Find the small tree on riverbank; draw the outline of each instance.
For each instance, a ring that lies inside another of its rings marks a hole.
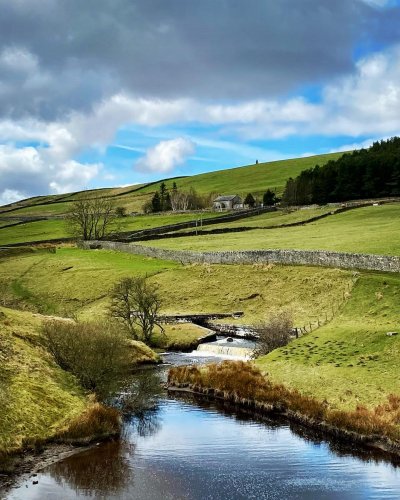
[[[292,334],[293,326],[293,319],[291,313],[288,311],[280,311],[269,318],[267,322],[262,323],[257,326],[256,330],[259,336],[254,353],[255,357],[261,356],[267,354],[273,350],[286,345],[289,343]]]
[[[161,300],[156,289],[155,285],[149,283],[147,277],[124,277],[116,283],[111,291],[111,305],[110,310],[113,317],[121,321],[126,327],[133,339],[142,341],[150,345],[155,326],[158,326],[163,333],[165,331],[158,321],[158,314],[161,304]]]

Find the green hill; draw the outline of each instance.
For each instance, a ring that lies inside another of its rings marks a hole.
[[[283,191],[286,181],[290,177],[296,177],[302,170],[313,167],[317,164],[324,165],[327,161],[339,158],[344,153],[334,153],[323,155],[263,163],[206,173],[187,177],[164,179],[168,188],[172,188],[172,182],[176,182],[180,190],[187,191],[192,187],[201,194],[214,193],[224,194],[237,193],[241,195],[251,192],[255,195],[262,195],[268,188],[275,190],[280,195]],[[112,198],[118,206],[124,206],[129,211],[141,211],[144,203],[150,199],[152,195],[159,187],[162,181],[141,185],[134,185],[122,188],[110,188],[91,190],[61,195],[51,195],[31,198],[6,206],[0,207],[0,213],[6,215],[19,216],[61,215],[67,211],[70,202],[87,197],[103,196]]]

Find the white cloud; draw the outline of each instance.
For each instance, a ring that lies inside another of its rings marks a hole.
[[[47,122],[30,119],[15,121],[8,119],[0,121],[0,140],[6,144],[0,145],[0,184],[4,192],[16,192],[26,195],[68,191],[85,186],[100,173],[106,175],[99,163],[83,165],[75,160],[78,154],[90,148],[104,149],[113,141],[119,128],[131,125],[146,127],[149,131],[153,127],[178,124],[182,127],[186,124],[212,125],[216,131],[212,137],[160,137],[161,142],[146,151],[132,144],[122,147],[146,154],[135,163],[138,169],[150,172],[168,173],[194,153],[195,145],[226,150],[240,157],[245,153],[249,157],[264,158],[263,149],[246,143],[247,140],[319,135],[332,136],[342,135],[356,138],[353,145],[349,142],[345,149],[357,147],[357,137],[387,137],[400,133],[400,46],[395,46],[385,51],[370,55],[357,63],[353,73],[322,88],[320,103],[311,103],[301,96],[280,101],[259,100],[226,104],[218,104],[187,99],[164,100],[139,98],[122,92],[100,102],[89,112],[74,113],[59,121]],[[7,49],[0,54],[0,64],[13,67],[20,61],[27,71],[36,64],[35,58],[21,48]],[[17,142],[38,142],[36,146],[16,147]],[[276,158],[284,156],[276,151]],[[238,137],[236,144],[231,136]]]
[[[135,164],[137,169],[143,171],[157,172],[164,173],[172,171],[175,167],[184,163],[188,156],[194,153],[195,149],[195,145],[191,140],[181,137],[174,139],[160,142],[155,146],[147,151],[145,156],[139,159]]]
[[[22,199],[23,198],[23,194],[15,190],[10,189],[6,189],[1,193],[0,194],[0,205],[5,205],[10,204]]]
[[[73,160],[57,162],[52,160],[51,155],[46,149],[37,149],[33,147],[17,148],[11,145],[0,145],[0,183],[4,188],[0,195],[1,199],[9,199],[14,198],[18,195],[20,199],[35,194],[41,194],[49,192],[61,193],[83,188],[100,172],[102,165],[98,164],[83,164]]]

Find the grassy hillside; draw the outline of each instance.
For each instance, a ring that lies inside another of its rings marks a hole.
[[[400,361],[400,336],[389,337],[385,334],[390,331],[399,331],[400,327],[398,308],[400,297],[400,276],[380,273],[362,273],[352,291],[351,296],[333,321],[283,348],[277,350],[258,360],[256,364],[274,380],[326,401],[333,408],[351,409],[360,404],[372,407],[385,401],[389,393],[399,394],[398,368]]]
[[[324,219],[302,226],[264,230],[262,229],[239,233],[208,235],[201,235],[194,237],[149,241],[143,243],[144,245],[165,248],[200,251],[205,250],[213,251],[228,250],[251,250],[280,248],[341,251],[353,253],[364,253],[394,255],[400,255],[400,204],[388,204],[388,205],[364,207],[328,217]],[[279,216],[274,214],[260,216],[261,221],[278,220]],[[247,225],[247,221],[243,221],[243,225]],[[290,215],[286,220],[292,220]]]
[[[40,342],[39,329],[41,321],[40,317],[27,312],[15,311],[0,307],[0,330],[1,340],[7,342],[12,347],[12,353],[6,366],[10,371],[8,378],[2,381],[0,421],[0,451],[18,449],[29,441],[45,439],[53,436],[71,420],[81,414],[88,404],[87,399],[74,376],[60,369],[55,363],[49,353],[41,347]]]
[[[246,195],[249,191],[256,195],[262,195],[268,188],[277,190],[277,194],[281,194],[288,178],[297,176],[302,170],[312,167],[317,164],[322,165],[331,159],[336,159],[344,153],[334,153],[325,155],[263,163],[180,178],[166,180],[167,187],[172,189],[172,184],[175,179],[179,189],[187,191],[192,187],[202,194],[213,193],[228,194],[235,193]],[[15,209],[8,215],[58,215],[64,213],[68,208],[69,202],[86,197],[101,196],[111,197],[117,206],[124,206],[129,211],[141,211],[143,205],[160,186],[161,182],[144,185],[137,185],[121,188],[110,188],[86,191],[61,195],[37,197],[22,201],[6,207],[0,207],[0,211]]]
[[[266,318],[275,308],[289,308],[293,312],[296,323],[302,324],[324,318],[326,313],[330,313],[332,305],[338,306],[343,300],[343,294],[352,287],[352,273],[347,271],[304,267],[262,266],[183,266],[177,263],[106,251],[86,251],[73,248],[63,248],[54,253],[37,252],[0,260],[0,281],[5,299],[9,304],[49,314],[69,314],[76,313],[82,317],[89,319],[104,313],[108,303],[107,294],[114,282],[121,277],[148,274],[158,286],[162,300],[162,310],[166,313],[229,312],[240,310],[246,312],[241,321],[249,324]]]

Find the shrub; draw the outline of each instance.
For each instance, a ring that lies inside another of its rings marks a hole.
[[[256,329],[259,336],[255,351],[255,356],[265,355],[273,350],[286,345],[289,343],[292,334],[293,326],[293,322],[292,315],[287,311],[280,311],[270,317],[268,321],[257,326]]]
[[[109,322],[103,323],[96,323],[65,321],[52,321],[44,322],[42,329],[45,344],[61,368],[70,371],[77,376],[83,386],[101,396],[105,396],[117,381],[128,372],[131,363],[129,350],[127,346],[128,341],[126,337],[117,326]]]
[[[126,207],[121,206],[117,206],[115,210],[115,215],[120,218],[125,217],[126,217]]]

